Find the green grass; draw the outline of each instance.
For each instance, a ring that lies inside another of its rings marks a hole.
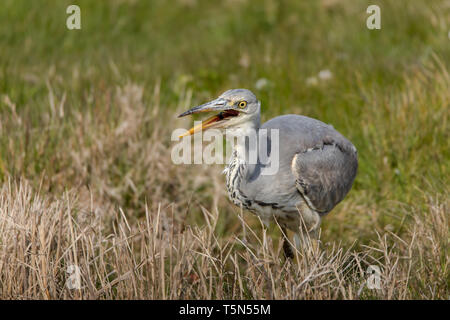
[[[310,116],[331,124],[354,143],[359,153],[359,171],[353,188],[344,201],[323,221],[322,234],[323,242],[341,242],[347,249],[355,240],[357,248],[378,240],[377,233],[392,232],[404,238],[416,212],[428,211],[431,198],[438,202],[448,215],[448,203],[450,164],[449,135],[450,93],[450,7],[447,1],[375,1],[381,8],[382,30],[366,29],[367,7],[374,1],[259,1],[233,0],[218,2],[198,0],[173,1],[75,1],[81,7],[82,29],[69,31],[66,27],[66,7],[74,1],[38,1],[4,0],[0,8],[0,181],[24,178],[37,190],[53,199],[59,199],[65,190],[79,193],[88,189],[102,208],[122,208],[133,222],[142,222],[147,206],[154,212],[159,205],[179,212],[177,218],[193,225],[205,225],[201,205],[211,212],[220,211],[216,232],[223,239],[242,232],[235,208],[226,199],[224,181],[219,167],[175,166],[170,162],[170,132],[177,127],[187,127],[190,120],[177,120],[175,115],[191,106],[211,99],[227,89],[242,87],[252,90],[262,102],[263,121],[280,114],[295,113]],[[311,86],[307,80],[322,70],[330,70],[334,77]],[[263,77],[270,82],[267,87],[258,90],[254,84]],[[104,224],[111,230],[113,217],[106,215]],[[260,223],[247,213],[245,217],[254,227]],[[269,232],[275,236],[280,232],[273,227]],[[449,263],[445,252],[445,266]]]

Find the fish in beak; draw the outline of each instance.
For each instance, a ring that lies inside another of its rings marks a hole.
[[[212,112],[219,111],[219,113],[202,121],[202,123],[188,130],[187,132],[180,136],[180,138],[186,136],[191,135],[197,132],[205,130],[209,128],[219,128],[223,126],[228,120],[237,116],[241,113],[234,109],[232,105],[230,106],[227,100],[222,98],[219,98],[210,102],[194,107],[178,116],[178,118],[193,114],[205,112]]]

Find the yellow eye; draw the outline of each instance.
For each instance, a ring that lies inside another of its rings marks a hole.
[[[238,105],[239,108],[245,108],[247,106],[247,102],[245,101],[240,101]]]

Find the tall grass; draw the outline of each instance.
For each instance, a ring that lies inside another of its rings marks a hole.
[[[261,226],[262,235],[258,235],[242,220],[243,229],[247,230],[246,236],[238,235],[220,239],[215,231],[219,218],[219,212],[203,209],[205,223],[202,227],[185,225],[173,217],[181,212],[160,205],[156,211],[146,207],[145,216],[134,224],[123,210],[109,211],[112,227],[105,223],[104,213],[89,200],[81,201],[72,193],[68,192],[53,201],[35,191],[25,182],[14,182],[10,180],[0,190],[1,219],[0,224],[0,298],[5,299],[354,299],[360,298],[409,299],[448,299],[448,202],[440,203],[438,199],[429,199],[425,209],[414,208],[414,221],[408,225],[406,235],[402,238],[391,232],[376,235],[377,240],[359,250],[341,247],[339,243],[329,243],[321,249],[296,251],[296,260],[283,260],[280,245],[274,243]],[[365,283],[369,276],[366,272],[368,265],[377,265],[381,270],[381,289],[369,289]],[[74,265],[79,267],[80,288],[71,289],[67,282],[73,271],[67,268]]]

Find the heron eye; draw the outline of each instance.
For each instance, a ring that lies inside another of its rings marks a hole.
[[[238,107],[241,108],[245,108],[247,106],[247,102],[245,101],[241,101],[238,103]]]

